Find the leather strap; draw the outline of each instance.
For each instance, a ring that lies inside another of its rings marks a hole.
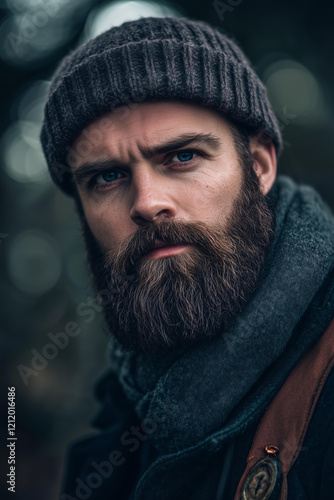
[[[280,500],[287,500],[287,475],[300,453],[307,429],[317,402],[327,377],[334,364],[334,318],[321,338],[302,358],[295,366],[265,413],[256,432],[250,452],[247,459],[247,465],[236,492],[235,500],[240,500],[242,486],[251,468],[260,460],[268,456],[265,447],[275,447],[279,450],[277,456],[282,465],[282,483]]]

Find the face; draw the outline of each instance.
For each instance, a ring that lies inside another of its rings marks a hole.
[[[73,165],[78,184],[78,189],[88,224],[97,240],[105,250],[116,249],[145,222],[153,222],[165,216],[187,222],[200,221],[210,225],[226,221],[240,189],[242,174],[229,125],[216,113],[200,106],[170,103],[140,103],[124,117],[115,111],[91,124],[74,144],[73,151],[80,151],[83,142],[90,145],[86,154],[78,155],[77,162]],[[103,123],[110,118],[110,132],[95,133],[104,129]]]
[[[218,112],[197,105],[175,102],[138,103],[126,113],[115,110],[95,122],[85,129],[72,147],[74,161],[71,165],[83,212],[82,219],[90,264],[98,290],[107,285],[113,295],[112,303],[104,307],[109,330],[125,347],[153,351],[202,341],[226,329],[228,323],[254,288],[272,233],[272,216],[266,204],[258,177],[250,165],[246,166],[237,152],[231,126]],[[254,236],[251,230],[255,221],[258,231]]]

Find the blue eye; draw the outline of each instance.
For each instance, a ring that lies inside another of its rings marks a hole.
[[[182,150],[184,151],[179,151],[177,152],[170,158],[169,163],[179,164],[182,163],[191,163],[196,157],[201,155],[196,151],[194,150]]]
[[[194,153],[190,151],[183,151],[176,153],[176,155],[181,162],[183,162],[190,161],[192,158],[193,160]]]
[[[97,184],[110,183],[116,180],[117,179],[120,172],[114,171],[107,171],[107,172],[100,174],[96,177],[95,182]]]

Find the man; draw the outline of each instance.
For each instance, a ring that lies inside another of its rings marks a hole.
[[[183,499],[286,498],[331,499],[334,485],[333,371],[334,351],[331,340],[334,305],[334,217],[313,189],[297,185],[289,178],[276,176],[276,160],[283,142],[263,86],[240,49],[226,35],[204,23],[187,19],[145,18],[116,27],[84,45],[66,58],[54,76],[46,105],[41,139],[51,174],[58,186],[74,197],[82,225],[92,277],[104,307],[105,320],[110,336],[110,371],[97,388],[97,396],[105,404],[95,424],[102,432],[72,447],[61,499]]]

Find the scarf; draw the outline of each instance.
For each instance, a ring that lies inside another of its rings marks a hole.
[[[279,358],[302,321],[305,314],[333,268],[334,256],[334,219],[329,209],[316,192],[310,187],[296,185],[289,177],[279,176],[266,198],[275,213],[276,222],[274,238],[260,274],[257,287],[244,309],[222,335],[194,347],[162,355],[153,355],[125,351],[113,338],[110,342],[109,351],[112,371],[117,377],[126,396],[145,428],[160,455],[178,452],[195,445],[222,428],[227,418],[254,386],[266,369]]]

